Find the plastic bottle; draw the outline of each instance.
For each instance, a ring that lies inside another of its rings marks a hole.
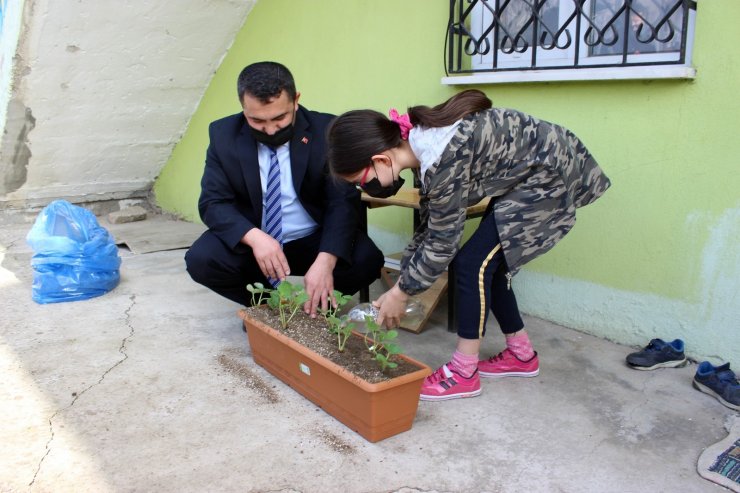
[[[402,324],[405,323],[411,325],[420,322],[424,315],[424,307],[422,303],[414,299],[410,299],[407,303],[405,314],[402,317]],[[365,316],[371,316],[374,320],[377,319],[378,313],[378,309],[369,302],[361,303],[352,308],[348,313],[350,320],[360,322],[365,322]]]

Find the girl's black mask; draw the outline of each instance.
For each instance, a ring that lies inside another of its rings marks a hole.
[[[363,185],[362,188],[364,192],[373,197],[380,198],[387,198],[396,194],[405,182],[405,180],[399,176],[400,177],[394,178],[393,183],[387,186],[383,186],[378,179],[377,176]]]
[[[287,142],[292,138],[294,125],[290,124],[271,135],[256,129],[250,126],[251,133],[255,140],[271,147],[275,148]]]

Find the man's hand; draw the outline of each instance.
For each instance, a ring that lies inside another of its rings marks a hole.
[[[261,271],[266,277],[278,280],[284,280],[290,273],[289,265],[279,242],[274,239],[273,237],[257,228],[253,228],[246,233],[242,239],[242,242],[251,247],[255,258]]]
[[[333,295],[333,271],[337,261],[337,257],[331,254],[324,252],[320,252],[312,265],[304,277],[304,286],[309,299],[304,305],[304,311],[312,317],[316,317],[316,309],[320,306],[322,310],[327,310],[330,301],[333,307],[337,305]]]
[[[400,326],[400,319],[404,316],[409,295],[403,292],[397,284],[373,302],[373,305],[380,309],[376,321],[380,326],[385,325],[388,329]]]

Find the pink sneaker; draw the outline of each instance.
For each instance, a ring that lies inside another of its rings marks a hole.
[[[538,375],[539,371],[539,366],[537,352],[529,361],[523,361],[517,358],[508,348],[495,356],[486,360],[479,361],[478,366],[479,372],[482,377],[534,377]]]
[[[442,366],[424,380],[421,390],[420,400],[444,400],[478,396],[481,393],[480,380],[477,369],[471,377],[466,378],[448,368],[449,363]]]

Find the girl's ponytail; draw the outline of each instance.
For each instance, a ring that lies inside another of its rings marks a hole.
[[[408,114],[412,124],[430,128],[447,126],[469,114],[488,109],[492,107],[492,102],[482,91],[472,89],[461,92],[453,96],[445,102],[431,108],[427,106],[416,106],[408,108]]]

